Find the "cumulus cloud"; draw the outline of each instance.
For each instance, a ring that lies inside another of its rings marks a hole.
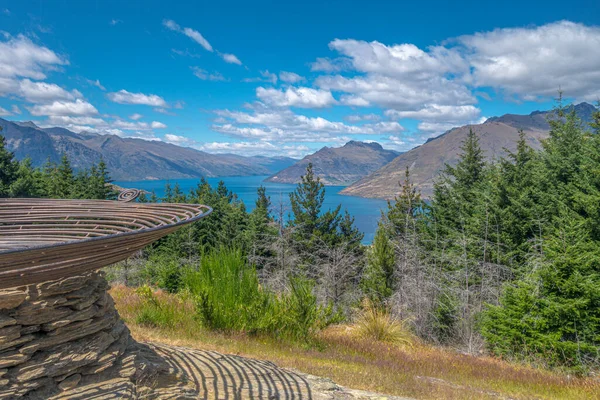
[[[165,134],[164,136],[164,140],[165,142],[181,146],[188,146],[192,145],[196,143],[195,141],[191,139],[186,137],[173,134]]]
[[[479,117],[481,111],[477,107],[470,105],[455,106],[431,104],[420,109],[407,111],[389,110],[385,111],[385,115],[391,118],[397,119],[408,118],[431,121],[449,121],[459,122],[473,120]]]
[[[213,153],[226,153],[239,154],[248,156],[255,155],[262,155],[266,154],[273,155],[285,155],[289,157],[301,157],[309,153],[310,149],[304,145],[286,145],[282,146],[271,143],[267,141],[261,141],[257,142],[218,142],[206,143],[196,148],[201,150]]]
[[[345,117],[346,120],[350,122],[371,121],[377,121],[381,120],[381,116],[373,113],[369,113],[371,114],[361,114],[349,115]]]
[[[220,110],[216,112],[221,122],[213,124],[212,129],[216,131],[236,138],[278,142],[330,142],[343,135],[373,135],[389,133],[399,133],[405,130],[399,123],[394,121],[362,124],[363,125],[352,125],[337,121],[333,121],[320,117],[312,117],[296,114],[290,110],[280,109],[271,109],[259,106],[254,112],[247,112]]]
[[[301,87],[297,88],[293,87],[289,87],[283,91],[277,89],[258,87],[256,90],[257,97],[261,100],[270,105],[281,107],[319,108],[328,107],[336,103],[330,91]]]
[[[26,107],[32,115],[37,116],[87,116],[98,115],[98,110],[91,104],[81,99],[77,99],[71,102],[67,101],[54,101],[49,104],[36,105],[32,107]]]
[[[28,38],[22,35],[15,37],[8,36],[6,41],[0,41],[0,78],[10,78],[21,77],[39,80],[46,78],[45,70],[68,64],[67,60],[46,47],[35,44]]]
[[[260,71],[260,77],[248,78],[243,79],[242,81],[245,82],[269,82],[273,84],[273,85],[277,83],[278,79],[277,75],[274,73],[269,72],[268,70],[263,70],[265,71]]]
[[[220,54],[224,61],[225,61],[228,63],[236,64],[238,65],[242,65],[242,62],[233,54],[222,53]]]
[[[152,129],[162,129],[167,128],[167,125],[161,122],[157,121],[152,121],[151,125],[150,125]]]
[[[18,94],[29,102],[36,103],[44,103],[48,102],[69,100],[71,101],[83,97],[79,91],[75,90],[69,92],[59,86],[58,85],[44,82],[35,82],[28,79],[24,79],[19,82]]]
[[[165,100],[159,96],[152,94],[148,95],[141,93],[132,93],[123,89],[117,92],[110,93],[107,95],[108,99],[114,102],[121,104],[127,104],[146,105],[160,107],[168,107],[168,106]]]
[[[526,96],[541,96],[546,98],[555,96],[559,87],[570,97],[577,97],[583,100],[594,101],[600,96],[600,27],[580,24],[567,21],[562,21],[537,27],[497,29],[493,31],[463,36],[457,39],[458,43],[467,49],[466,57],[472,68],[472,81],[475,86],[487,86],[497,88],[522,98]]]
[[[131,115],[130,114],[129,118],[135,121],[139,120],[139,119],[143,118],[143,115],[142,115],[138,113],[135,113]]]
[[[306,79],[305,78],[293,72],[281,71],[279,74],[279,79],[284,82],[292,84],[304,81]]]

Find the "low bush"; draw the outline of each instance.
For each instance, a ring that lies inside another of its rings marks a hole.
[[[354,327],[357,334],[364,339],[369,339],[401,345],[405,345],[412,346],[414,342],[414,337],[407,327],[406,322],[395,319],[385,308],[376,306],[367,298],[363,302],[362,307],[355,321]]]

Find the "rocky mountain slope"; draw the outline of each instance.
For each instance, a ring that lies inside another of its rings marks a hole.
[[[540,148],[541,144],[540,140],[548,137],[550,127],[547,121],[551,111],[535,111],[528,115],[507,114],[500,117],[490,118],[482,124],[464,126],[452,129],[420,146],[400,155],[391,162],[343,190],[341,194],[365,197],[391,199],[399,192],[398,184],[403,178],[405,167],[409,167],[413,181],[418,186],[422,193],[426,197],[432,194],[434,180],[447,163],[451,165],[457,163],[460,147],[471,128],[476,132],[480,140],[480,144],[488,159],[498,158],[506,154],[505,149],[516,151],[516,143],[521,129],[525,132],[529,145],[534,148]],[[595,107],[587,103],[582,103],[574,106],[576,113],[586,123],[590,122]]]
[[[293,165],[269,177],[266,181],[273,182],[294,184],[299,182],[304,174],[309,163],[312,163],[316,175],[320,177],[324,185],[345,185],[353,183],[391,161],[399,154],[395,151],[383,149],[379,143],[368,143],[357,141],[351,141],[338,148],[324,147],[315,153],[307,156]]]
[[[285,157],[246,157],[230,154],[212,154],[159,141],[150,141],[132,138],[124,138],[114,135],[101,135],[85,132],[78,134],[63,128],[40,128],[31,122],[17,123],[5,120],[0,118],[1,135],[6,137],[9,149],[15,152],[17,159],[31,158],[34,166],[42,166],[47,160],[58,161],[63,153],[69,157],[75,170],[86,168],[104,159],[114,180],[137,180],[232,176],[269,175],[298,161]]]

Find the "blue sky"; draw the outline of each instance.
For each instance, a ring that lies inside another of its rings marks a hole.
[[[436,1],[423,2],[339,1],[267,2],[117,1],[31,0],[0,1],[0,117],[16,120],[33,120],[41,126],[63,126],[77,132],[86,131],[170,142],[210,152],[302,156],[325,145],[338,146],[351,139],[377,141],[389,148],[405,151],[454,126],[480,122],[487,117],[509,113],[523,113],[550,108],[559,86],[569,100],[595,102],[600,96],[600,2],[592,1],[555,2],[551,1],[458,2]]]

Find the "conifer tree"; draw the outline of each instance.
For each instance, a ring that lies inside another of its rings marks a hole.
[[[0,197],[8,197],[10,194],[10,188],[17,178],[17,174],[19,166],[18,163],[14,158],[14,154],[8,150],[4,136],[0,135]]]

